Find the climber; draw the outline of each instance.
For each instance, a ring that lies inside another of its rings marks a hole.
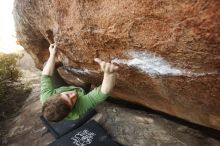
[[[49,48],[50,55],[48,60],[46,64],[43,69],[41,79],[41,92],[40,99],[43,105],[42,110],[43,116],[49,121],[57,122],[65,118],[68,119],[73,120],[77,119],[90,109],[95,107],[98,104],[104,101],[108,97],[114,86],[116,77],[115,73],[118,69],[118,67],[112,63],[108,63],[98,58],[95,58],[94,61],[98,63],[101,69],[104,73],[104,77],[102,83],[102,85],[94,89],[87,94],[85,92],[82,88],[74,86],[67,86],[57,87],[56,82],[53,78],[54,74],[55,66],[56,44],[51,44]]]

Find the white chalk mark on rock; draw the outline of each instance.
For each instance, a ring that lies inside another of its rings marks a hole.
[[[130,59],[120,59],[116,58],[112,60],[112,62],[120,64],[124,64],[138,69],[150,75],[150,76],[159,75],[163,75],[182,76],[182,75],[189,76],[202,76],[215,73],[216,72],[206,73],[196,73],[189,70],[183,69],[170,65],[170,63],[160,56],[154,53],[149,52],[137,51],[133,51],[133,50],[128,52]]]
[[[67,69],[69,71],[79,74],[87,75],[91,73],[90,72],[88,69],[78,69],[69,67],[65,67],[65,69]]]

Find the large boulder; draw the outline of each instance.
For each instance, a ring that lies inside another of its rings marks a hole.
[[[187,120],[193,122],[220,130],[220,31],[220,1],[216,0],[202,1],[204,0],[173,1],[161,0],[157,1],[153,0],[124,0],[120,1],[112,0],[21,0],[15,0],[14,7],[14,15],[16,22],[17,40],[33,58],[37,67],[42,69],[43,64],[47,59],[49,54],[48,49],[49,44],[55,41],[58,45],[58,51],[56,61],[61,61],[65,66],[59,69],[62,77],[72,83],[76,77],[96,85],[101,84],[102,75],[99,71],[99,67],[93,60],[96,56],[107,61],[112,61],[119,64],[120,68],[116,87],[113,93],[114,97],[146,106]]]

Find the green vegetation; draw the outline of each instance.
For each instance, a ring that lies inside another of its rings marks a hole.
[[[22,73],[17,67],[16,63],[21,56],[19,56],[15,54],[4,54],[0,53],[0,138],[1,138],[5,135],[5,131],[3,128],[5,122],[4,121],[12,117],[16,116],[19,110],[23,104],[23,102],[28,96],[31,90],[28,86],[21,82]]]
[[[14,54],[6,55],[8,54],[0,54],[0,102],[4,101],[8,95],[10,87],[11,88],[16,88],[15,82],[18,82],[18,80],[21,76],[21,72],[17,69],[16,64],[17,59],[18,61],[19,56]]]

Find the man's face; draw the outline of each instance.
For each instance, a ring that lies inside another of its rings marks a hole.
[[[63,92],[60,94],[62,99],[64,100],[67,105],[71,108],[75,105],[77,98],[77,93],[73,91],[66,91],[68,92]]]

